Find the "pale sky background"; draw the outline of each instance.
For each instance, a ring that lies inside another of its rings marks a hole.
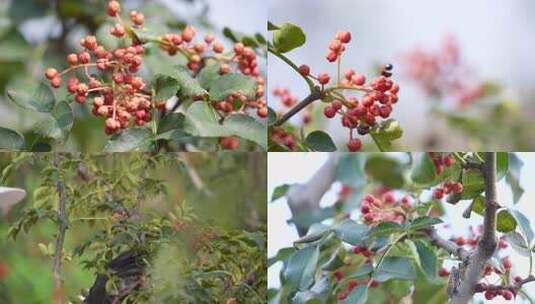
[[[306,182],[310,177],[324,162],[328,158],[328,153],[268,153],[268,201],[272,200],[271,195],[275,187],[284,184],[299,183]],[[297,232],[293,227],[288,225],[286,221],[291,218],[291,214],[284,198],[268,205],[268,257],[274,256],[280,248],[292,246],[292,242],[298,238]],[[535,199],[535,192],[530,190],[535,179],[535,153],[518,153],[524,164],[521,177],[521,184],[526,191],[515,208],[521,211],[530,219],[535,218],[535,207],[531,204]],[[469,219],[462,218],[462,213],[469,202],[465,201],[462,205],[452,206],[444,203],[446,210],[445,222],[449,223],[460,233],[466,233],[469,226],[482,223],[482,216],[473,216]],[[508,248],[511,252],[511,256],[514,264],[513,268],[516,273],[525,277],[529,264],[528,258],[520,256]],[[498,201],[505,206],[512,206],[512,195],[507,185],[503,179],[498,186]],[[279,287],[279,273],[282,263],[280,262],[268,269],[268,287]],[[324,197],[322,201],[323,206],[331,204],[336,200],[338,188],[334,187]],[[535,282],[527,285],[530,294],[535,295]],[[446,232],[442,235],[447,238],[452,235]],[[498,300],[491,303],[500,303]],[[532,227],[534,228],[532,219]]]
[[[521,100],[532,114],[535,109],[535,88],[534,84],[535,62],[532,58],[535,48],[535,1],[529,0],[504,1],[498,0],[458,0],[444,1],[410,0],[403,1],[387,0],[368,1],[364,0],[269,0],[269,20],[275,23],[290,22],[302,26],[307,36],[307,45],[286,54],[298,64],[308,63],[314,73],[324,71],[335,73],[335,66],[324,59],[328,44],[338,30],[350,30],[354,36],[343,58],[343,68],[350,67],[369,75],[376,63],[394,62],[394,79],[400,82],[399,102],[394,108],[393,117],[399,120],[404,129],[403,142],[409,147],[417,145],[429,125],[437,123],[426,118],[428,100],[421,91],[407,80],[401,78],[399,60],[400,54],[415,46],[420,46],[424,49],[437,49],[444,35],[449,34],[457,37],[465,59],[481,78],[498,81],[508,89],[503,95]],[[296,96],[304,97],[308,89],[302,79],[279,59],[271,56],[269,60],[269,93],[275,85],[289,87]],[[329,125],[330,134],[336,134],[338,138],[346,136],[347,132],[343,132],[338,120]],[[271,107],[277,108],[278,102],[270,102]]]

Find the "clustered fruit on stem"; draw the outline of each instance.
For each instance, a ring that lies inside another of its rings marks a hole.
[[[256,78],[256,96],[251,100],[239,92],[232,94],[225,100],[211,101],[214,108],[223,116],[236,112],[244,112],[248,109],[255,109],[259,117],[267,117],[268,113],[264,96],[265,79],[260,75],[255,50],[240,43],[234,45],[233,52],[225,53],[225,47],[210,34],[206,34],[202,42],[193,42],[197,31],[193,26],[186,26],[181,33],[169,33],[162,36],[141,41],[134,31],[142,28],[145,21],[144,15],[136,11],[129,12],[130,23],[124,22],[120,15],[121,7],[120,2],[112,0],[107,3],[107,14],[118,21],[110,30],[110,34],[118,38],[130,37],[130,45],[110,50],[99,44],[95,36],[87,36],[81,40],[82,52],[69,54],[66,59],[69,67],[60,72],[53,68],[46,69],[45,75],[53,88],[60,88],[64,75],[81,70],[85,76],[85,81],[72,74],[67,81],[67,88],[77,103],[83,104],[92,96],[92,111],[95,116],[106,118],[105,129],[106,134],[113,134],[129,127],[132,121],[139,127],[152,120],[152,110],[165,111],[165,100],[154,100],[153,95],[146,87],[144,79],[137,75],[143,63],[144,45],[149,42],[155,42],[170,55],[181,53],[188,61],[187,67],[196,74],[210,58],[220,64],[219,73],[223,75],[232,72],[235,67],[240,73]],[[94,68],[102,73],[101,78],[89,72]],[[211,48],[213,55],[207,54]]]
[[[434,199],[439,200],[443,199],[447,195],[457,195],[462,193],[464,189],[464,185],[460,182],[446,181],[443,184],[434,188],[432,195]],[[445,167],[448,168],[454,165],[456,160],[453,154],[449,153],[445,153],[427,152],[433,162],[436,174],[439,175],[442,173]]]
[[[408,77],[422,88],[428,95],[438,98],[447,98],[453,101],[457,105],[461,106],[471,104],[484,96],[484,84],[479,80],[474,77],[473,73],[465,64],[462,60],[460,50],[456,39],[450,36],[446,36],[443,40],[440,49],[430,51],[416,48],[403,54],[403,68],[404,72]]]
[[[349,129],[349,138],[347,144],[348,150],[352,152],[359,151],[363,145],[357,135],[363,136],[369,133],[371,128],[377,124],[378,120],[390,117],[394,105],[398,100],[399,85],[391,79],[393,66],[389,64],[382,66],[380,75],[367,82],[366,76],[351,69],[347,69],[343,75],[340,71],[341,60],[347,44],[351,41],[351,33],[346,31],[340,31],[330,43],[326,57],[327,61],[337,64],[336,78],[332,86],[326,86],[331,82],[331,77],[326,71],[313,76],[309,65],[302,65],[297,69],[301,75],[317,82],[322,93],[322,100],[327,103],[323,110],[324,116],[330,119],[340,115],[342,126]],[[284,105],[288,106],[294,103],[286,89],[276,88],[273,93],[280,98]],[[279,141],[282,136],[284,140],[292,142],[278,132],[276,136]],[[304,117],[306,123],[310,122],[310,115]],[[291,150],[292,145],[282,142]],[[362,96],[357,96],[351,93],[358,93]]]

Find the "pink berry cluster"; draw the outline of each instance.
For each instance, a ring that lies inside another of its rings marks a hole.
[[[382,67],[380,75],[367,82],[366,76],[351,69],[347,69],[343,75],[337,75],[335,84],[331,87],[325,88],[331,81],[331,76],[325,72],[320,73],[316,76],[312,75],[308,65],[299,66],[299,71],[302,76],[311,78],[317,81],[327,95],[328,105],[323,109],[324,116],[330,119],[339,114],[342,126],[349,129],[349,139],[347,145],[348,150],[352,152],[359,151],[362,146],[361,140],[355,136],[355,129],[359,135],[365,135],[369,133],[371,127],[375,126],[378,120],[390,117],[394,105],[398,100],[399,85],[391,79],[393,66],[389,63]],[[337,33],[335,38],[330,43],[326,59],[330,62],[335,62],[339,65],[347,44],[351,41],[351,32],[342,31]],[[360,93],[361,97],[352,95],[350,97],[348,93]]]
[[[507,278],[510,282],[509,283],[513,286],[522,282],[522,277],[512,275],[512,269],[513,263],[509,255],[503,255],[500,259],[500,267],[496,267],[490,264],[485,265],[482,280],[476,286],[476,293],[484,293],[484,295],[487,300],[491,300],[500,295],[505,300],[512,300],[516,295],[516,289],[512,289],[492,284],[493,280],[489,277],[494,274],[503,278]],[[480,238],[483,232],[483,227],[481,226],[476,227],[478,228],[470,227],[468,236],[453,236],[450,240],[460,247],[473,250],[477,247]],[[496,256],[500,255],[501,251],[509,247],[503,235],[498,241]],[[443,266],[439,269],[438,273],[440,277],[448,277],[450,274],[450,270]]]
[[[293,134],[284,130],[281,128],[276,128],[271,131],[269,135],[270,139],[274,142],[285,147],[289,150],[292,151],[296,149],[296,142],[295,138]]]
[[[451,195],[461,194],[464,189],[463,184],[459,182],[446,181],[441,185],[434,188],[432,194],[433,198],[439,200],[443,199],[447,195],[453,194]],[[444,168],[452,167],[455,163],[455,158],[453,154],[449,153],[427,152],[433,162],[436,174],[439,175],[443,172]]]
[[[146,86],[143,78],[137,75],[143,62],[144,43],[151,41],[141,41],[132,33],[143,26],[145,18],[142,13],[135,11],[128,12],[129,23],[124,22],[120,15],[121,7],[119,1],[111,0],[107,6],[107,14],[117,19],[117,23],[110,29],[110,34],[120,39],[128,35],[132,37],[130,45],[112,50],[108,50],[98,43],[95,36],[87,36],[81,40],[82,52],[69,54],[66,59],[69,67],[60,72],[53,68],[46,69],[45,75],[52,87],[57,88],[61,86],[63,78],[68,73],[80,70],[86,75],[84,81],[73,74],[67,81],[67,90],[74,95],[74,100],[82,104],[92,97],[92,111],[94,115],[105,118],[105,132],[110,135],[127,128],[132,121],[139,127],[152,120],[151,109],[165,110],[165,101],[153,100],[149,90],[144,90]],[[220,63],[220,74],[230,73],[234,64],[240,72],[256,79],[256,96],[251,100],[239,92],[232,94],[226,100],[214,102],[214,107],[223,113],[235,112],[233,105],[240,101],[241,105],[237,111],[244,111],[249,108],[255,109],[259,117],[267,117],[268,112],[264,96],[265,79],[260,75],[255,50],[240,43],[235,43],[233,55],[223,54],[225,47],[210,34],[205,35],[203,42],[192,42],[197,32],[193,26],[186,26],[180,34],[166,34],[153,40],[171,55],[181,52],[189,60],[188,67],[195,72],[203,66],[207,48],[212,48],[215,57]],[[236,139],[223,140],[222,145],[229,148],[237,148]],[[101,80],[89,72],[93,67],[104,75]],[[105,82],[106,75],[110,80]]]
[[[396,222],[402,225],[406,220],[408,215],[411,211],[410,199],[405,196],[398,200],[392,192],[388,191],[377,197],[372,194],[367,194],[363,199],[361,203],[362,220],[368,225],[375,225],[385,221]]]
[[[191,26],[186,26],[181,34],[171,33],[165,34],[158,40],[160,48],[164,50],[171,56],[180,53],[188,59],[188,68],[197,73],[205,64],[205,58],[214,58],[220,63],[219,72],[222,75],[230,73],[235,69],[244,75],[255,77],[256,83],[256,95],[254,99],[250,100],[244,95],[239,92],[231,95],[225,100],[215,102],[215,108],[223,114],[228,114],[235,111],[235,105],[237,101],[241,104],[238,111],[243,112],[246,108],[255,109],[258,116],[264,118],[269,114],[264,96],[265,79],[260,74],[260,69],[257,62],[257,55],[254,49],[239,42],[234,44],[232,52],[226,53],[225,47],[222,43],[217,41],[213,35],[209,34],[205,35],[203,40],[198,42],[194,41],[197,32],[195,28]]]
[[[348,280],[344,288],[339,291],[336,296],[337,301],[342,301],[346,299],[353,290],[357,287],[361,285],[367,285],[371,288],[375,288],[379,287],[380,283],[379,281],[371,279],[352,279]],[[343,275],[344,275],[342,271],[336,271],[334,275],[335,275],[335,278],[339,281],[343,279]]]
[[[273,89],[272,94],[277,97],[278,97],[280,101],[285,108],[290,108],[296,105],[298,101],[298,97],[290,93],[289,88],[277,87]],[[302,112],[301,117],[302,121],[305,125],[310,123],[312,118],[312,105],[305,108]]]
[[[457,40],[450,36],[446,36],[443,40],[440,48],[436,51],[425,51],[420,48],[416,48],[402,55],[404,66],[404,73],[424,90],[429,95],[440,98],[448,98],[453,100],[456,105],[465,105],[470,104],[479,99],[483,96],[483,83],[475,78],[472,71],[467,67],[461,59],[461,56]]]

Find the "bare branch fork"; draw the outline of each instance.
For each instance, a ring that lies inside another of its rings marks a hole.
[[[56,184],[56,190],[58,194],[59,200],[58,216],[59,224],[58,232],[56,237],[54,258],[53,259],[53,272],[55,287],[55,294],[58,298],[56,299],[58,303],[63,303],[63,296],[59,297],[63,292],[63,281],[62,277],[63,267],[63,249],[66,231],[68,228],[68,221],[66,213],[66,205],[67,203],[65,193],[65,186],[60,174],[58,174],[58,178]],[[53,156],[54,167],[59,168],[60,164],[60,154],[56,152]]]
[[[280,126],[313,102],[322,98],[325,92],[315,89],[306,97],[294,107],[291,109],[281,117],[274,123],[274,126]]]

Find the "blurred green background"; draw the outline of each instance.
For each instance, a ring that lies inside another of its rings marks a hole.
[[[157,217],[166,215],[178,204],[185,201],[192,207],[202,223],[214,226],[224,230],[239,229],[254,231],[267,222],[265,205],[266,195],[266,156],[262,153],[222,153],[216,154],[194,153],[167,154],[166,157],[180,158],[176,166],[156,167],[146,174],[150,177],[164,180],[165,196],[147,199],[141,203],[141,214],[150,214]],[[15,205],[5,214],[0,213],[0,303],[49,303],[54,288],[53,284],[51,259],[40,252],[37,244],[50,242],[54,239],[55,226],[49,221],[41,221],[28,233],[21,232],[15,241],[7,238],[8,228],[19,218],[26,207],[33,206],[33,192],[39,184],[44,163],[25,161],[18,169],[11,172],[1,186],[21,188],[27,190],[27,196],[23,201]],[[89,288],[95,279],[94,274],[83,269],[78,258],[74,257],[72,261],[65,264],[66,295],[80,294],[81,290]],[[79,244],[89,239],[99,227],[80,224],[71,226],[67,234],[65,248],[70,252]],[[113,168],[114,163],[136,156],[128,153],[116,153],[112,155],[93,155],[89,157],[99,158]],[[19,153],[0,153],[0,173],[7,167]],[[71,183],[75,186],[80,180],[72,179]]]

